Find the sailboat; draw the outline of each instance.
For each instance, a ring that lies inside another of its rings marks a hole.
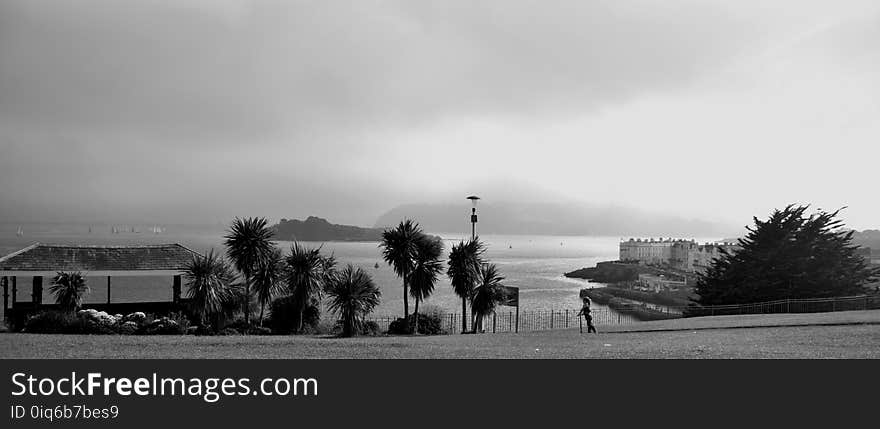
[[[17,231],[16,234],[19,237],[23,236],[23,231],[21,226],[19,226]]]

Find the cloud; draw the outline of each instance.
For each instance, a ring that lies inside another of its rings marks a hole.
[[[315,214],[350,223],[371,224],[384,209],[407,202],[449,198],[461,188],[494,189],[534,200],[552,193],[568,198],[639,205],[644,200],[661,210],[696,209],[686,195],[660,200],[635,181],[619,180],[613,166],[641,153],[640,165],[670,164],[684,156],[693,164],[713,163],[712,152],[731,152],[727,140],[706,153],[693,148],[713,145],[701,123],[732,127],[720,117],[747,112],[723,106],[768,97],[784,110],[800,105],[797,93],[779,93],[776,79],[804,82],[811,68],[829,72],[818,91],[840,94],[826,82],[859,71],[858,84],[876,83],[876,5],[863,0],[831,5],[827,2],[629,1],[371,1],[367,2],[285,1],[90,1],[3,1],[0,12],[0,178],[6,218],[84,205],[77,216],[228,216],[245,210],[287,218]],[[748,119],[770,135],[784,133],[816,114],[793,108],[791,120],[768,124],[757,116]],[[876,109],[864,108],[847,118],[871,118]],[[590,171],[576,161],[590,158]],[[838,101],[861,100],[855,94]],[[659,121],[680,125],[673,130]],[[726,181],[724,193],[735,192]]]

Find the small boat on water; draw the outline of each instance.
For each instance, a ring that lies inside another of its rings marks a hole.
[[[19,226],[17,232],[16,231],[16,236],[20,237],[23,236],[23,231],[21,226]]]
[[[379,268],[379,264],[377,263],[375,263],[374,268],[377,269]]]

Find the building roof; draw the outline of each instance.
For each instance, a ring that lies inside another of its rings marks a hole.
[[[36,243],[23,249],[0,258],[0,275],[52,275],[60,271],[79,271],[89,275],[160,275],[180,272],[196,256],[200,254],[179,244],[137,245],[65,245]]]

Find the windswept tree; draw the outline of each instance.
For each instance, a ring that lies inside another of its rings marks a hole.
[[[81,272],[58,272],[56,276],[53,278],[50,290],[55,296],[55,301],[63,310],[72,312],[81,307],[84,296],[90,291],[85,279]]]
[[[329,299],[328,309],[338,315],[342,324],[342,336],[349,337],[355,335],[359,332],[366,316],[379,304],[381,294],[369,274],[359,267],[355,268],[350,264],[330,278],[326,289]]]
[[[485,245],[477,238],[466,241],[459,242],[453,246],[449,255],[447,274],[451,281],[451,284],[456,295],[462,299],[462,333],[467,332],[467,325],[466,321],[467,309],[467,302],[471,299],[474,288],[479,278],[483,262],[482,255],[485,250]]]
[[[724,252],[698,280],[695,291],[698,296],[694,301],[701,305],[741,304],[782,299],[821,298],[865,293],[865,286],[876,279],[880,271],[870,268],[862,256],[857,254],[858,246],[852,244],[852,231],[844,231],[842,221],[838,219],[839,210],[834,212],[819,211],[813,214],[807,214],[808,206],[790,205],[781,210],[775,210],[765,222],[754,217],[755,225],[747,228],[749,232],[745,238],[739,240],[739,249],[732,252]]]
[[[259,319],[260,326],[263,326],[264,311],[266,306],[285,289],[284,274],[285,263],[283,253],[280,248],[274,248],[265,260],[259,262],[253,277],[252,282],[260,308]]]
[[[472,332],[476,333],[478,329],[482,329],[484,317],[494,314],[500,294],[500,288],[504,279],[494,264],[486,264],[481,267],[476,287],[473,292],[472,307],[472,314],[476,316]]]
[[[295,322],[294,333],[300,333],[303,325],[303,313],[310,302],[320,299],[325,285],[325,281],[333,277],[329,271],[334,267],[328,262],[328,258],[321,255],[320,248],[308,249],[294,241],[289,254],[285,258],[285,279],[288,290],[294,300]]]
[[[210,324],[216,329],[217,325],[217,316],[225,312],[225,308],[233,295],[230,288],[235,279],[235,273],[227,261],[211,249],[205,256],[195,256],[184,269],[183,274],[187,288],[187,296],[191,310],[199,319],[203,326]]]
[[[396,228],[385,230],[382,235],[382,242],[379,244],[382,249],[384,259],[393,269],[398,276],[402,278],[403,284],[404,312],[404,318],[408,320],[409,312],[409,293],[408,289],[409,283],[409,276],[413,269],[413,263],[416,250],[417,239],[423,234],[419,224],[411,220],[407,219],[399,224]]]
[[[236,217],[224,238],[228,256],[237,270],[244,275],[244,309],[245,323],[249,325],[250,321],[251,280],[258,267],[269,258],[275,247],[272,241],[273,232],[265,218],[240,218]]]
[[[419,319],[419,303],[427,298],[433,293],[435,284],[443,270],[443,265],[441,261],[443,250],[443,244],[439,237],[435,237],[422,234],[416,241],[412,271],[410,275],[410,287],[409,291],[415,302],[413,333],[418,333]]]

